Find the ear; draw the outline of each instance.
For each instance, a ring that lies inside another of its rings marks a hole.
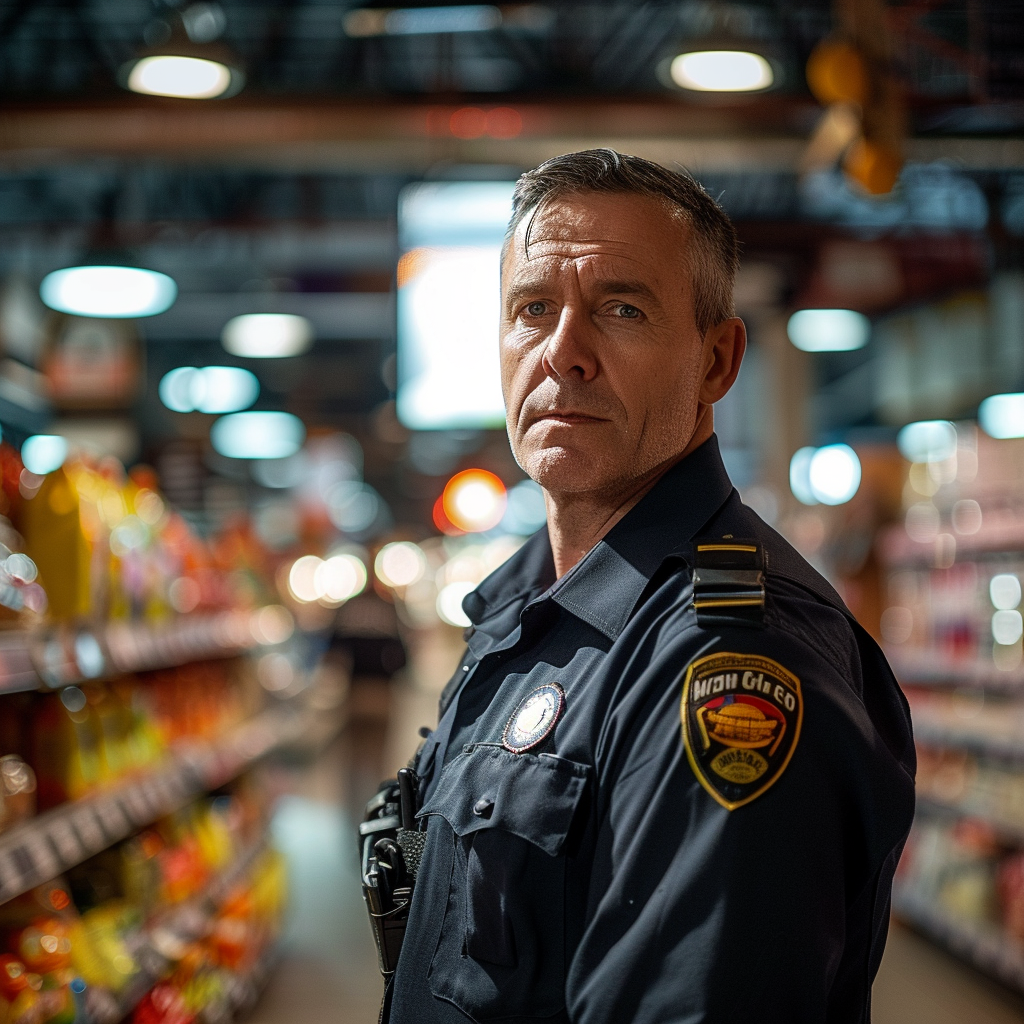
[[[704,338],[704,361],[705,373],[698,396],[701,403],[712,405],[724,397],[736,380],[746,347],[746,330],[743,321],[737,317],[731,317],[709,329]]]

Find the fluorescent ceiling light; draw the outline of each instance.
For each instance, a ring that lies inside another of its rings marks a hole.
[[[295,454],[301,447],[305,438],[305,428],[299,417],[283,412],[250,412],[236,413],[224,416],[215,422],[211,430],[211,441],[215,450],[225,457],[243,459],[274,459],[285,458]]]
[[[160,382],[159,391],[161,400],[166,407],[177,412],[188,412],[197,411],[210,414],[230,413],[248,408],[258,397],[260,389],[259,381],[254,374],[244,368],[221,366],[210,366],[205,368],[179,367],[164,375]]]
[[[902,428],[897,436],[897,445],[901,453],[909,461],[917,463],[932,463],[945,461],[955,455],[957,446],[957,434],[955,426],[950,421],[938,420],[913,422]]]
[[[64,462],[68,453],[68,441],[59,435],[33,435],[26,439],[22,447],[21,455],[24,466],[30,472],[39,476],[43,476],[58,469]]]
[[[805,309],[796,311],[790,318],[787,325],[787,333],[794,346],[805,352],[846,351],[859,349],[865,346],[870,338],[871,328],[870,321],[863,315],[850,309]]]
[[[152,95],[197,99],[210,99],[220,97],[228,91],[232,83],[232,69],[216,61],[195,57],[167,54],[143,57],[134,64],[127,78],[128,88],[137,93]]]
[[[290,413],[233,413],[219,418],[210,431],[210,439],[216,452],[229,459],[286,459],[298,452],[306,436],[306,429],[301,420]]]
[[[225,350],[235,355],[253,358],[278,358],[298,355],[307,350],[313,342],[314,334],[311,323],[300,315],[281,313],[254,313],[235,317],[226,324],[222,333],[222,343]]]
[[[1001,439],[1024,437],[1024,394],[1018,393],[992,395],[980,404],[978,415],[979,423],[985,433],[994,438]]]
[[[40,296],[46,305],[58,311],[86,317],[123,318],[152,316],[164,312],[173,304],[177,295],[177,285],[169,276],[155,271],[123,266],[79,266],[55,271],[45,276],[40,287]]]
[[[674,83],[680,87],[696,91],[715,92],[749,92],[767,89],[774,83],[774,76],[771,66],[765,58],[756,53],[734,50],[708,50],[680,54],[673,59],[670,66],[670,75]]]

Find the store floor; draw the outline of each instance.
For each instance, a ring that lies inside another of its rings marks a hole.
[[[291,914],[276,966],[258,1003],[243,1024],[375,1024],[379,1005],[380,983],[358,885],[353,822],[365,791],[397,759],[405,738],[414,735],[419,716],[429,715],[430,697],[399,691],[397,706],[384,690],[358,696],[354,716],[338,738],[314,763],[289,769],[279,781],[284,791],[275,820],[275,840],[291,864]],[[901,926],[894,923],[874,992],[873,1024],[1009,1024],[1024,1021],[1024,1002]]]

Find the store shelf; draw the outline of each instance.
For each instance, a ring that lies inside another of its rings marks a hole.
[[[214,1004],[203,1008],[202,1017],[204,1024],[224,1024],[251,1007],[264,987],[279,955],[278,947],[272,942],[248,970],[235,976],[229,985],[223,997]]]
[[[316,724],[313,715],[281,707],[264,712],[229,732],[218,742],[182,744],[162,766],[117,787],[53,809],[0,836],[0,904],[52,878],[210,790],[222,786],[276,748],[294,743]]]
[[[910,887],[896,884],[893,889],[893,910],[898,917],[957,956],[989,975],[1020,992],[1024,992],[1024,948],[998,927],[967,921],[936,905],[933,898],[913,891]]]
[[[117,1024],[128,1016],[152,988],[171,971],[186,947],[206,934],[219,906],[231,889],[246,876],[256,859],[268,847],[265,836],[248,846],[230,866],[213,880],[201,894],[161,915],[144,927],[133,947],[133,952],[141,970],[119,995],[100,989],[90,989],[86,997],[92,1024]]]
[[[986,509],[980,530],[973,534],[952,533],[945,535],[954,537],[957,560],[1024,551],[1024,522],[1015,509]],[[916,565],[930,566],[935,564],[937,547],[949,543],[938,539],[927,541],[913,541],[904,526],[900,524],[880,531],[878,541],[878,549],[883,562],[891,568]]]
[[[902,685],[920,685],[939,688],[950,687],[972,687],[1009,692],[1024,691],[1024,665],[1008,670],[1001,670],[990,661],[978,659],[966,660],[955,660],[945,653],[931,650],[909,650],[891,646],[885,648],[886,657]]]
[[[1024,846],[1024,823],[1007,820],[976,800],[968,800],[953,802],[942,801],[931,797],[918,795],[916,801],[917,814],[951,818],[969,817],[981,821],[990,826],[1000,839],[1010,844]]]
[[[913,718],[915,741],[923,745],[967,750],[978,755],[1012,761],[1024,760],[1024,736],[1008,732],[1004,735],[995,734],[991,731],[972,730],[964,726],[951,726],[942,720],[930,721],[927,716],[915,712]]]
[[[102,626],[56,627],[31,631],[15,630],[0,633],[0,694],[43,688],[57,688],[118,674],[173,667],[195,661],[229,656],[265,642],[261,635],[260,612],[231,611],[210,615],[186,615],[155,626],[144,623],[114,622]]]

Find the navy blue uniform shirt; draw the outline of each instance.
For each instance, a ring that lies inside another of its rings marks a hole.
[[[474,625],[466,654],[442,698],[441,719],[416,758],[424,783],[427,840],[393,988],[391,1024],[545,1021],[579,1024],[809,1024],[869,1021],[870,988],[884,948],[893,873],[913,818],[915,761],[908,707],[881,652],[828,584],[776,533],[740,502],[712,438],[669,471],[576,567],[556,582],[547,531],[541,531],[467,598],[464,606]],[[700,538],[752,538],[762,547],[767,566],[763,625],[700,624],[693,604],[693,551]]]

